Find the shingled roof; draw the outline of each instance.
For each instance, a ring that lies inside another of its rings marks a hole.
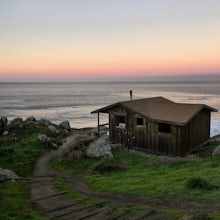
[[[178,103],[172,102],[172,101],[162,97],[156,97],[152,98],[148,98],[129,101],[119,102],[96,110],[90,113],[97,113],[99,112],[104,113],[108,113],[111,109],[115,107],[120,106],[124,107],[152,120],[158,121],[161,122],[174,124],[183,125],[187,124],[195,115],[203,109],[207,109],[209,111],[217,112],[218,110],[206,105],[202,104],[190,104]]]

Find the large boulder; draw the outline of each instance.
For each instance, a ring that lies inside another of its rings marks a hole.
[[[81,135],[74,135],[67,138],[66,142],[61,145],[58,150],[58,155],[63,155],[67,156],[70,160],[79,159],[81,159],[85,157],[86,155],[86,148],[89,144],[95,140],[95,138],[96,137],[84,134],[83,134]]]
[[[0,135],[4,132],[5,128],[7,125],[8,121],[7,117],[4,117],[4,116],[0,118]]]
[[[70,127],[69,121],[64,121],[60,123],[59,126],[60,128],[68,130],[68,131],[71,130],[71,125]]]
[[[106,137],[102,138],[100,138],[96,140],[87,147],[87,156],[92,157],[113,157],[111,150],[111,147]]]
[[[6,128],[8,130],[18,129],[18,128],[22,127],[22,122],[23,122],[22,118],[14,118],[14,119],[10,121]]]
[[[19,179],[19,175],[18,177],[13,171],[6,169],[4,169],[0,168],[0,181],[9,180],[14,180],[12,181]]]
[[[218,145],[214,150],[212,154],[213,155],[219,155],[220,153],[220,145]]]

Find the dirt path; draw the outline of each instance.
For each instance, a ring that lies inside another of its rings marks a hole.
[[[162,199],[151,199],[143,197],[131,196],[119,194],[114,194],[94,192],[87,187],[84,182],[66,173],[59,172],[52,169],[49,164],[50,161],[53,157],[53,153],[49,152],[40,156],[36,162],[35,167],[33,172],[33,176],[30,180],[30,198],[39,208],[51,218],[62,219],[90,219],[88,220],[97,219],[95,220],[104,219],[171,219],[166,216],[159,217],[153,210],[154,209],[160,210],[173,209],[179,209],[188,212],[204,212],[208,213],[216,212],[220,212],[219,204],[200,203],[176,200]],[[53,184],[53,179],[56,177],[62,177],[76,190],[87,197],[104,200],[110,202],[119,207],[128,207],[140,205],[147,205],[151,208],[145,210],[132,216],[126,209],[122,209],[109,214],[110,211],[108,207],[95,209],[90,205],[83,205],[72,200],[64,193],[55,188]]]
[[[88,220],[123,219],[139,220],[140,219],[150,219],[147,217],[151,217],[156,215],[152,209],[147,209],[138,213],[134,215],[131,215],[128,210],[124,209],[117,211],[111,211],[108,207],[100,208],[96,208],[92,205],[83,205],[69,198],[67,194],[61,191],[54,187],[53,182],[55,177],[60,177],[64,178],[76,189],[80,192],[89,195],[93,193],[87,188],[83,182],[78,180],[67,174],[61,173],[51,169],[49,165],[49,161],[53,158],[53,153],[45,153],[37,159],[33,173],[33,177],[29,180],[30,190],[30,197],[31,201],[37,205],[42,212],[46,214],[49,218],[54,219],[80,220],[84,219]]]

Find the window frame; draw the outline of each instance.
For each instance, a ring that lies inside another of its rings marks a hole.
[[[115,120],[115,127],[119,129],[126,129],[127,119],[126,118],[127,114],[120,113],[116,113],[114,114]],[[123,122],[119,122],[120,120],[118,122],[117,117],[123,117],[124,119],[124,124]],[[120,124],[124,125],[122,126],[118,125]]]
[[[145,118],[139,115],[136,115],[135,118],[135,126],[139,128],[147,127],[145,125]],[[142,119],[143,123],[144,124],[138,124],[137,121],[138,123],[138,119]]]

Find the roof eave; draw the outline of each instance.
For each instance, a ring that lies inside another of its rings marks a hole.
[[[195,115],[199,113],[201,110],[206,109],[211,111],[212,112],[218,112],[218,110],[209,106],[205,105],[202,105],[201,108],[190,117],[185,124],[186,124],[193,119]]]
[[[119,105],[120,105],[120,102],[116,103],[115,103],[111,105],[106,106],[102,108],[92,111],[91,114],[98,113],[108,113],[110,109]]]
[[[203,107],[213,112],[218,112],[218,109],[216,109],[206,105],[203,106]]]

